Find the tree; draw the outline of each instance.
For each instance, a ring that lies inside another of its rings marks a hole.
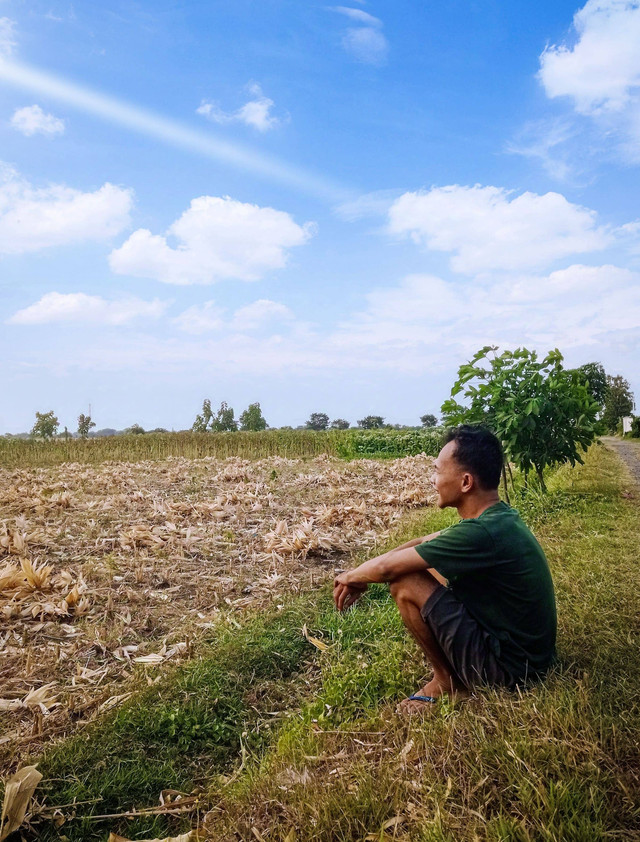
[[[36,412],[36,420],[30,434],[34,438],[51,439],[55,437],[59,426],[59,422],[53,411],[43,413]]]
[[[605,403],[608,390],[608,379],[604,368],[602,364],[598,362],[591,362],[581,366],[576,370],[581,377],[589,393],[595,401],[603,407]]]
[[[421,415],[420,419],[422,426],[426,428],[429,428],[437,426],[438,422],[437,416],[430,414],[426,414],[422,416]]]
[[[350,428],[350,424],[347,420],[340,418],[332,420],[330,425],[331,429],[339,429],[341,430]]]
[[[226,402],[222,401],[219,409],[212,420],[210,429],[215,432],[237,431],[237,423],[234,416],[234,412],[233,408],[229,407]]]
[[[244,431],[262,431],[266,429],[268,425],[262,414],[260,404],[261,403],[257,402],[249,405],[247,409],[240,414],[240,429]]]
[[[550,352],[539,362],[537,353],[524,348],[496,354],[497,346],[486,346],[477,352],[469,363],[461,366],[449,400],[441,406],[446,425],[455,425],[463,423],[484,424],[494,432],[502,442],[508,460],[514,462],[525,474],[525,483],[532,468],[536,471],[541,487],[545,489],[543,474],[545,467],[564,462],[583,462],[580,451],[594,440],[596,419],[599,408],[576,371],[567,371],[562,366],[563,355],[556,349]],[[462,405],[454,399],[462,391],[469,406]]]
[[[209,399],[205,399],[203,402],[202,413],[197,415],[192,427],[192,432],[206,432],[209,428],[213,417],[213,413],[211,407],[211,403]]]
[[[127,435],[141,435],[146,433],[143,427],[137,423],[135,423],[122,432]]]
[[[306,423],[305,428],[318,431],[326,430],[329,424],[329,418],[328,414],[315,412],[311,414],[309,419]]]
[[[358,426],[364,429],[381,429],[384,425],[384,417],[370,415],[358,421]]]
[[[614,433],[621,419],[632,414],[634,407],[634,396],[630,389],[628,381],[619,375],[612,376],[608,375],[607,380],[608,387],[603,416],[603,422],[608,431]]]
[[[93,422],[90,415],[79,414],[78,419],[78,427],[77,432],[80,437],[84,439],[88,438],[90,429],[96,426],[95,422]]]

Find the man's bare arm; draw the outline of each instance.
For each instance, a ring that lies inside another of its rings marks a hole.
[[[386,553],[365,562],[352,570],[341,573],[334,579],[334,599],[338,609],[342,610],[355,602],[364,593],[369,583],[390,583],[403,576],[411,573],[424,571],[429,566],[414,548],[418,545],[432,539],[441,533],[437,532],[425,537],[414,539]]]

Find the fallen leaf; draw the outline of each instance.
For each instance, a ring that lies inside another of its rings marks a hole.
[[[186,832],[188,833],[173,837],[166,837],[162,839],[157,838],[153,839],[140,840],[136,840],[136,842],[196,842],[197,838],[194,831]],[[107,842],[130,842],[132,841],[118,835],[111,832]]]
[[[38,784],[42,778],[42,774],[38,772],[36,766],[26,766],[15,773],[6,785],[2,813],[0,821],[0,842],[5,839],[22,825],[31,799]]]
[[[310,635],[305,624],[302,629],[302,633],[306,640],[314,646],[321,651],[326,651],[331,647],[323,641],[317,638]]]

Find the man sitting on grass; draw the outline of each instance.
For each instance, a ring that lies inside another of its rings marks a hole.
[[[408,542],[334,578],[334,600],[339,611],[348,608],[364,593],[369,583],[388,583],[403,620],[434,670],[432,679],[415,694],[400,704],[400,711],[412,712],[438,700],[444,694],[466,696],[474,686],[513,687],[544,676],[555,656],[556,614],[553,584],[544,552],[515,510],[499,500],[498,487],[504,458],[499,440],[485,428],[464,425],[450,431],[434,465],[433,481],[439,508],[455,507],[462,520],[444,530]]]

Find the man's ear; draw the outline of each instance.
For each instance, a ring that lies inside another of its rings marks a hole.
[[[468,472],[464,472],[462,478],[462,493],[468,493],[475,489],[476,485],[475,479],[473,475]]]

